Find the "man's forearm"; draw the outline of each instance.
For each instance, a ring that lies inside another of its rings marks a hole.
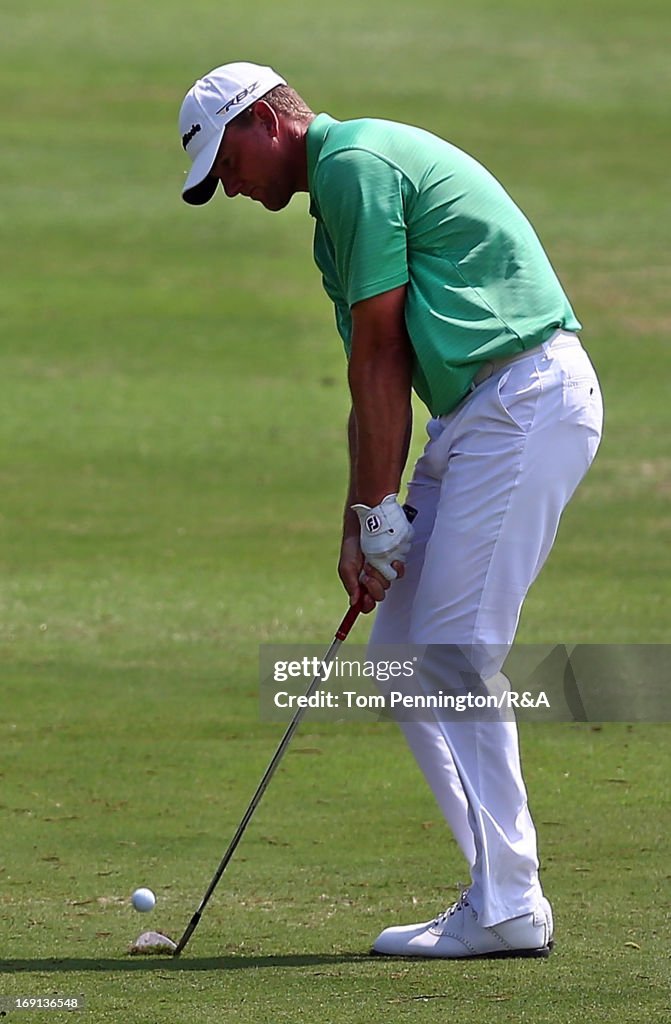
[[[343,537],[354,536],[358,537],[360,529],[358,517],[351,507],[357,502],[356,487],[357,465],[357,427],[355,413],[353,407],[349,414],[348,425],[349,475],[348,490],[343,515]]]
[[[350,471],[349,476],[349,482],[343,517],[343,536],[359,536],[360,527],[358,517],[351,507],[360,500],[356,490],[357,468],[357,422],[353,407],[350,412],[348,423],[348,442]],[[412,432],[412,409],[409,405],[405,436],[402,451],[402,466],[406,463],[410,445]]]
[[[410,389],[411,385],[411,353],[405,339],[368,339],[363,339],[358,347],[355,339],[349,366],[349,381],[353,404],[353,411],[350,421],[350,458],[351,464],[350,503],[359,502],[373,506],[379,503],[388,493],[397,493],[408,452],[411,423]]]

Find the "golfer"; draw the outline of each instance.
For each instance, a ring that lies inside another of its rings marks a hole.
[[[500,686],[500,669],[516,631],[524,598],[552,548],[562,512],[594,458],[602,431],[602,404],[597,377],[578,336],[580,324],[532,226],[498,181],[477,161],[448,142],[416,127],[369,118],[341,122],[325,113],[316,115],[272,68],[235,62],[217,68],[192,85],[179,114],[181,142],[192,164],[182,192],[186,203],[206,204],[221,184],[226,196],[244,195],[273,211],[282,210],[297,192],[308,192],[315,225],[314,253],[347,355],[352,407],[349,423],[350,481],[345,507],[339,574],[352,602],[363,600],[365,612],[379,604],[370,642],[428,645],[426,686],[450,689],[455,651],[463,653],[481,688]],[[373,943],[374,952],[391,955],[455,958],[482,956],[547,956],[552,946],[552,912],[540,884],[537,840],[521,770],[516,723],[509,720],[454,720],[439,710],[399,724],[470,867],[471,885],[454,904],[431,921],[386,928]],[[411,526],[398,499],[410,439],[412,388],[429,410],[428,442],[414,469],[406,500],[419,513]]]

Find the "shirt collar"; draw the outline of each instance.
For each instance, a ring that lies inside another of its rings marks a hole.
[[[324,112],[316,116],[309,126],[307,134],[307,154],[308,188],[311,197],[310,212],[311,216],[318,216],[318,209],[314,200],[313,189],[314,176],[320,153],[332,125],[337,124],[337,120]]]

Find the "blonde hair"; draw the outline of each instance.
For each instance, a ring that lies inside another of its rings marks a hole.
[[[278,115],[283,115],[295,121],[310,121],[316,116],[299,94],[291,87],[287,85],[278,85],[261,97]],[[233,119],[234,122],[242,127],[251,122],[253,104]]]

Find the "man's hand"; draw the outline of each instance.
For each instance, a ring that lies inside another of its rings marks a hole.
[[[387,581],[392,581],[399,576],[397,565],[404,564],[410,547],[414,531],[403,509],[397,501],[397,494],[389,494],[375,507],[355,503],[352,507],[358,516],[360,524],[360,546],[365,561]]]
[[[349,535],[343,539],[338,570],[341,581],[350,598],[350,604],[355,605],[361,600],[363,614],[367,614],[374,610],[376,604],[384,600],[385,592],[390,588],[390,581],[385,578],[364,559],[358,535]],[[400,562],[395,562],[394,567],[400,579],[404,575],[404,565]]]
[[[364,570],[364,558],[361,549],[358,535],[348,535],[343,539],[338,570],[339,575],[344,587],[350,598],[350,604],[355,605],[361,598],[362,602],[362,612],[367,615],[375,608],[376,600],[382,600],[384,596],[384,589],[380,585],[381,594],[376,598],[372,596],[362,577]]]

